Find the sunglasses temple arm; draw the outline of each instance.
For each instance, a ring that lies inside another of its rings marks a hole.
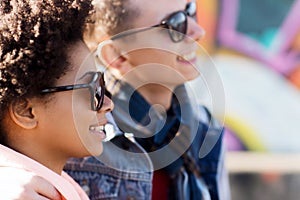
[[[125,37],[129,35],[137,33],[146,31],[152,28],[158,27],[160,25],[156,25],[154,26],[149,27],[145,28],[144,28],[137,30],[128,31],[121,33],[118,34],[112,37],[111,36],[111,40],[115,40],[120,38]]]

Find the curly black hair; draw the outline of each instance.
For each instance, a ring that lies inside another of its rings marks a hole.
[[[98,41],[94,41],[96,37],[102,37],[108,36],[112,36],[127,30],[133,28],[133,22],[132,24],[134,18],[139,16],[140,12],[132,5],[130,3],[131,0],[93,0],[94,12],[92,16],[90,22],[92,23],[87,23],[85,34],[85,41],[88,43],[100,42]]]
[[[58,78],[62,76],[68,69],[67,56],[68,47],[75,42],[83,39],[83,32],[86,21],[92,9],[91,0],[1,0],[0,5],[0,122],[2,123],[4,113],[8,106],[15,98],[26,97],[31,97],[40,95],[41,89],[55,84]]]
[[[101,28],[103,28],[103,32],[106,33],[111,36],[131,28],[133,27],[130,27],[132,23],[132,17],[136,16],[138,13],[138,9],[136,9],[130,4],[130,0],[94,0],[93,3],[95,12],[94,19],[94,20],[96,24],[100,24]]]

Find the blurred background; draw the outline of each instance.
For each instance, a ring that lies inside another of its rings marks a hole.
[[[300,199],[300,0],[196,0],[198,12],[197,16],[199,24],[206,29],[206,37],[200,42],[212,58],[222,79],[225,93],[225,120],[226,132],[225,136],[227,151],[226,162],[230,175],[231,192],[233,200],[275,200],[279,199],[292,200]]]

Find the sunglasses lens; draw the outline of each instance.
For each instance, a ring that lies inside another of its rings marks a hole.
[[[196,4],[195,2],[191,2],[186,5],[186,9],[185,10],[188,16],[194,18],[196,18],[196,11],[197,9]]]
[[[94,93],[94,107],[96,111],[99,111],[101,108],[103,104],[104,99],[105,87],[104,79],[103,75],[100,75],[100,73],[98,78],[99,80],[96,85]]]
[[[168,19],[169,32],[171,37],[174,42],[178,42],[184,39],[187,29],[187,17],[185,13],[183,12],[177,12]]]
[[[101,95],[100,95],[97,93],[95,93],[94,100],[94,105],[96,110],[100,110],[101,106],[100,108]]]

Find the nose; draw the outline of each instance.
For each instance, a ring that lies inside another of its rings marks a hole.
[[[114,104],[110,98],[105,95],[104,98],[103,105],[99,111],[98,111],[99,113],[103,112],[107,113],[105,112],[111,112],[113,110],[114,106]]]
[[[187,36],[192,39],[196,41],[198,41],[204,37],[205,33],[205,31],[193,18],[189,17],[188,18],[188,25]]]

